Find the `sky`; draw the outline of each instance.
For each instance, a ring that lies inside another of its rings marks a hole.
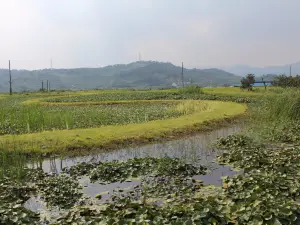
[[[183,62],[185,66],[190,68],[227,67],[234,65],[245,64],[255,66],[261,66],[282,65],[300,61],[300,19],[299,15],[300,7],[300,0],[8,0],[0,0],[0,68],[6,68],[10,59],[13,68],[20,69],[32,69],[49,68],[51,59],[54,68],[96,67],[138,61],[140,52],[142,60],[164,61],[179,65]]]

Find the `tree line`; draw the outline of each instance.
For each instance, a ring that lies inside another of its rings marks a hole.
[[[300,77],[299,75],[293,76],[292,76],[281,75],[277,76],[273,79],[272,84],[273,86],[286,87],[300,87]]]
[[[300,87],[300,75],[293,76],[281,75],[277,75],[279,76],[274,76],[274,77],[271,82],[272,87],[273,86],[282,87]],[[241,79],[240,84],[241,82],[241,89],[246,89],[249,91],[251,91],[254,83],[255,83],[255,75],[253,74],[248,74],[248,75]],[[264,80],[263,77],[261,82],[265,84],[264,85],[266,88],[266,83],[264,83]]]

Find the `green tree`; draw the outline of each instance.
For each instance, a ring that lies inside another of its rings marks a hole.
[[[244,89],[248,89],[248,91],[251,91],[252,90],[252,86],[255,82],[255,75],[253,74],[248,74],[246,77],[242,78],[241,83],[241,88]]]

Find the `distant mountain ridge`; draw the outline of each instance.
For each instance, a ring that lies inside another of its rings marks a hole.
[[[290,65],[292,69],[291,72],[292,76],[300,74],[300,62],[296,62],[291,64],[279,66],[256,67],[254,67],[246,65],[236,65],[231,67],[223,68],[225,70],[233,74],[240,76],[244,76],[247,74],[252,73],[256,75],[256,76],[267,75],[283,75],[281,74],[289,75],[290,73]]]
[[[46,81],[49,80],[51,89],[80,89],[113,88],[161,88],[172,87],[181,85],[181,68],[170,63],[151,61],[140,61],[132,63],[111,65],[99,68],[85,68],[63,69],[59,69],[27,70],[12,70],[12,82],[14,91],[20,91],[37,90],[41,88],[41,82],[44,81],[44,87],[46,87]],[[212,86],[228,84],[229,85],[240,82],[240,77],[237,76],[223,70],[213,68],[209,69],[188,69],[184,68],[184,82],[187,84],[191,83],[203,86]],[[7,92],[9,87],[8,78],[8,69],[0,69],[0,92]]]

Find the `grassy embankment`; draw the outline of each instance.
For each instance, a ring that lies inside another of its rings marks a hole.
[[[215,125],[221,125],[224,119],[236,116],[244,113],[246,109],[246,105],[228,102],[218,102],[202,101],[207,107],[203,111],[203,104],[198,104],[193,113],[176,118],[172,118],[163,120],[156,120],[144,123],[108,126],[96,128],[67,130],[45,131],[40,133],[16,135],[5,135],[0,138],[3,150],[10,151],[62,152],[77,149],[81,149],[86,150],[96,148],[100,148],[109,149],[127,145],[133,143],[144,143],[153,141],[184,133],[189,133],[193,131],[208,130]],[[179,107],[179,111],[184,111],[189,110],[190,105],[195,103],[190,101],[188,105],[184,103]]]
[[[236,103],[215,101],[208,101],[204,104],[209,105],[209,110],[204,110],[200,103],[193,106],[193,110],[188,109],[199,99],[208,99],[243,102],[248,102],[247,97],[256,100],[277,98],[277,93],[283,93],[282,89],[268,87],[267,92],[262,88],[255,88],[253,92],[243,91],[238,88],[209,88],[199,89],[188,88],[183,90],[172,89],[168,90],[139,91],[121,90],[95,91],[61,92],[21,94],[13,97],[9,97],[1,102],[1,109],[0,113],[2,120],[0,132],[5,135],[0,136],[1,149],[5,151],[55,153],[74,153],[69,150],[111,149],[126,146],[130,144],[136,144],[147,143],[164,139],[175,138],[183,133],[188,134],[197,131],[205,131],[222,126],[229,118],[233,118],[244,113],[247,107]],[[263,108],[257,105],[251,108],[252,111]],[[187,99],[196,99],[188,102]]]
[[[199,101],[199,99],[212,99],[211,95],[204,94],[201,88],[180,90],[129,91],[125,90],[91,91],[73,92],[41,93],[25,94],[9,97],[1,102],[0,116],[2,120],[0,131],[3,135],[0,138],[1,147],[2,151],[29,152],[41,152],[45,153],[54,152],[65,153],[75,149],[88,150],[97,148],[110,149],[133,144],[145,143],[170,138],[176,138],[179,134],[210,130],[225,124],[228,120],[244,113],[247,107],[236,103],[215,101]],[[219,100],[216,96],[212,98]],[[192,101],[186,99],[197,99]],[[227,101],[232,100],[228,97]]]

